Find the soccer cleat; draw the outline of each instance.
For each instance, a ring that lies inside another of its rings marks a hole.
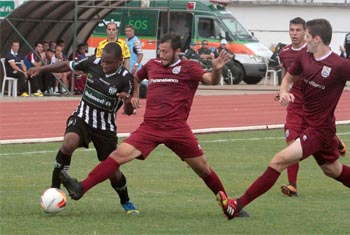
[[[67,190],[69,194],[70,197],[74,200],[79,200],[84,194],[83,188],[81,184],[75,179],[70,177],[67,173],[66,171],[62,170],[60,173],[61,182]]]
[[[134,202],[129,201],[123,204],[122,205],[123,209],[125,210],[126,214],[134,215],[138,215],[140,213],[139,210],[137,210],[136,206],[132,203]]]
[[[293,196],[297,196],[297,191],[296,187],[295,187],[291,185],[282,185],[281,188],[281,192],[286,195],[291,197]]]
[[[228,219],[229,220],[233,219],[234,217],[238,217],[239,215],[239,211],[237,207],[237,201],[234,199],[229,199],[224,192],[220,191],[219,192],[216,197],[217,197],[217,201],[219,202],[219,206],[221,206],[225,215]]]
[[[346,156],[346,147],[345,143],[341,140],[339,138],[338,150],[342,157],[343,155],[343,157]]]
[[[29,96],[27,92],[23,92],[21,95],[21,97],[28,97]]]

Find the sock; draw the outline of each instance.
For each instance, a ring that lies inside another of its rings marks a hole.
[[[210,173],[207,177],[203,178],[202,179],[215,195],[220,191],[222,191],[226,193],[224,188],[219,178],[215,172],[210,167]]]
[[[291,165],[287,168],[288,180],[290,185],[294,186],[296,189],[297,185],[297,177],[299,169],[299,162],[295,163]]]
[[[258,178],[255,181],[247,190],[238,200],[240,207],[239,209],[241,209],[260,196],[269,190],[275,183],[280,175],[280,172],[279,172],[274,169],[270,167],[268,167],[262,175]]]
[[[112,176],[115,171],[119,168],[119,164],[113,159],[109,156],[107,159],[101,162],[89,173],[88,177],[81,182],[81,184],[83,187],[84,193],[97,184],[107,179]]]
[[[341,174],[336,178],[334,179],[336,180],[343,183],[343,185],[349,188],[350,188],[350,167],[343,164],[343,166]]]
[[[55,164],[54,165],[54,169],[52,175],[52,182],[51,187],[56,188],[60,188],[61,182],[59,175],[61,170],[68,170],[70,165],[71,159],[71,155],[67,155],[61,152],[61,150],[59,150],[56,156]]]
[[[118,194],[120,199],[120,203],[123,204],[124,204],[130,200],[128,194],[128,192],[126,178],[123,173],[119,172],[121,173],[121,177],[118,181],[116,175],[115,176],[115,177],[110,178],[111,184],[113,188]]]

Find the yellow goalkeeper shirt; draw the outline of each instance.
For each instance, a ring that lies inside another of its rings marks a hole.
[[[126,43],[126,42],[120,39],[117,39],[117,40],[113,42],[115,42],[119,44],[122,50],[122,55],[123,59],[129,59],[130,57],[130,52]],[[96,52],[96,57],[100,58],[102,56],[103,48],[110,42],[106,39],[100,42],[99,43]]]

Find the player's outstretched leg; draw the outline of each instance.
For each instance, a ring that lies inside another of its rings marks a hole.
[[[74,200],[78,200],[84,195],[84,191],[82,186],[76,179],[72,178],[68,175],[66,171],[62,170],[60,174],[60,176],[62,183],[67,190],[69,194],[70,197]]]

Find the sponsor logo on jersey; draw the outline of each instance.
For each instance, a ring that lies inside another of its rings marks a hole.
[[[329,77],[329,76],[331,72],[331,68],[327,66],[324,65],[321,72],[322,77],[325,78]]]

